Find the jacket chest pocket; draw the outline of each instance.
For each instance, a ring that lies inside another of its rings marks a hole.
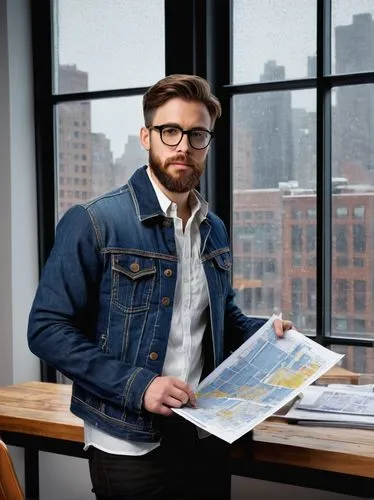
[[[126,255],[114,255],[112,258],[112,300],[115,305],[122,310],[128,313],[145,311],[149,309],[156,276],[156,269],[154,259],[136,256]]]

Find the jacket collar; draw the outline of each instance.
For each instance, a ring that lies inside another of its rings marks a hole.
[[[155,192],[146,171],[147,167],[146,165],[136,170],[129,180],[128,183],[129,188],[134,204],[137,216],[141,222],[142,221],[164,215],[159,203]]]
[[[146,165],[136,170],[129,180],[128,183],[129,188],[134,204],[137,215],[140,221],[145,221],[145,220],[161,216],[165,216],[165,214],[161,207],[155,190],[146,171],[147,167]],[[206,202],[196,190],[194,190],[195,197],[200,202],[202,210],[201,217],[202,221],[207,216],[208,206]]]

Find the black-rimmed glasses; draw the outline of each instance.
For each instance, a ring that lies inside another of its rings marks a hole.
[[[184,134],[186,134],[188,138],[189,143],[191,147],[198,150],[205,149],[210,143],[214,135],[211,131],[204,129],[195,128],[187,130],[183,130],[181,127],[174,125],[159,125],[155,126],[147,127],[151,130],[155,129],[159,132],[161,140],[165,145],[170,146],[177,146],[182,140]]]

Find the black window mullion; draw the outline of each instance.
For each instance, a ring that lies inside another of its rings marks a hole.
[[[165,0],[165,71],[166,75],[179,73],[194,74],[194,57],[193,50],[194,34],[193,30],[194,22],[194,1],[188,0]]]
[[[31,12],[34,83],[34,114],[35,136],[36,166],[37,192],[38,238],[39,273],[53,246],[55,226],[55,190],[54,147],[54,111],[52,99],[52,9],[50,0],[40,0],[36,2],[30,2]],[[41,381],[56,382],[57,378],[56,370],[45,362],[41,360]]]
[[[218,2],[214,0],[207,0],[207,78],[212,86],[212,90],[220,100],[222,108],[222,118],[218,120],[215,129],[215,139],[210,152],[206,177],[208,189],[207,195],[211,209],[219,215],[228,229],[232,233],[232,179],[231,156],[231,131],[232,127],[231,104],[231,92],[225,87],[230,83],[231,75],[231,62],[232,58],[231,43],[232,7],[230,0],[223,0]]]
[[[331,89],[324,77],[331,73],[331,0],[317,0],[317,101],[316,105],[317,113],[316,147],[317,169],[317,197],[316,201],[317,209],[317,260],[319,264],[316,269],[317,289],[316,326],[316,340],[323,343],[326,336],[331,334],[331,236],[331,150]]]

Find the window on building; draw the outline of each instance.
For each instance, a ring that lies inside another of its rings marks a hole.
[[[344,279],[337,279],[336,282],[336,311],[339,312],[344,312],[347,310],[348,302],[348,281]]]
[[[303,247],[303,243],[302,238],[303,231],[302,227],[296,226],[292,225],[294,226],[291,226],[291,245],[292,251],[296,253],[298,252],[302,252]]]
[[[364,225],[360,224],[354,224],[353,227],[353,247],[355,252],[358,253],[365,253],[366,249],[366,229]]]
[[[336,217],[337,218],[347,218],[348,216],[348,208],[346,207],[337,207],[335,211]]]
[[[348,251],[348,244],[347,225],[337,224],[335,227],[335,248],[336,252],[341,253],[347,253]]]
[[[356,312],[363,311],[365,311],[366,305],[366,282],[362,280],[355,280],[354,283],[354,308]]]
[[[354,207],[353,212],[353,216],[354,218],[363,219],[365,214],[365,207],[363,206],[357,206],[359,207]]]

